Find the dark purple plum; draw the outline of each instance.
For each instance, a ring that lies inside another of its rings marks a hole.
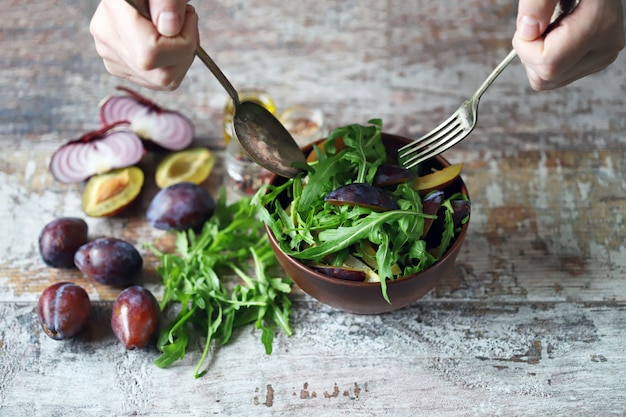
[[[183,182],[171,185],[159,191],[152,200],[147,211],[147,220],[153,227],[163,230],[179,230],[200,228],[204,223],[208,219],[212,216],[215,206],[215,201],[211,195],[207,190],[196,184],[188,182]]]
[[[431,215],[437,215],[438,212],[443,202],[446,194],[442,191],[433,191],[424,197],[422,201],[423,205],[422,210],[424,214]],[[427,235],[433,223],[434,219],[426,218],[424,221],[423,236]]]
[[[141,270],[143,266],[143,260],[141,256],[134,246],[123,240],[115,238],[103,237],[87,243],[83,245],[77,250],[74,260],[75,264],[82,273],[100,283],[113,286],[125,286],[131,284],[133,279]]]
[[[157,300],[151,292],[143,287],[139,286],[132,286],[122,291],[114,303],[111,322],[111,326],[114,333],[126,349],[132,349],[141,348],[147,345],[153,338],[157,332],[160,319],[160,310]]]
[[[316,266],[318,265],[312,267],[313,269],[330,277],[350,281],[357,281],[361,282],[365,281],[366,277],[366,273],[362,270],[347,267],[327,266]]]
[[[83,219],[71,217],[63,217],[54,220],[44,226],[39,236],[38,242],[40,255],[43,261],[49,266],[59,268],[69,268],[74,267],[74,257],[75,253],[80,246],[87,242],[88,238],[88,225]]]
[[[445,211],[448,210],[441,206],[437,213],[437,219],[434,220],[428,232],[424,238],[428,248],[437,248],[440,244],[443,236],[445,225]],[[465,200],[452,200],[450,203],[453,209],[452,219],[455,227],[460,227],[465,218],[470,215],[471,209],[470,202]]]
[[[380,187],[392,186],[407,182],[410,180],[416,178],[413,172],[399,165],[383,164],[378,169],[373,180],[373,185]]]
[[[368,207],[376,211],[385,211],[399,209],[399,206],[391,194],[380,188],[366,183],[352,183],[340,187],[332,191],[325,197],[325,201],[330,204]]]
[[[469,200],[452,200],[451,202],[453,209],[453,220],[454,224],[458,227],[462,225],[464,220],[470,215],[471,209],[471,204]]]
[[[40,296],[38,302],[37,310],[39,321],[46,335],[56,340],[63,340],[75,336],[85,325],[88,319],[90,308],[90,300],[86,291],[80,286],[76,284],[68,282],[58,282],[45,289]]]

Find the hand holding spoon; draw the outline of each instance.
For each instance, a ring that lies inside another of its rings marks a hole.
[[[220,69],[202,47],[198,43],[194,54],[206,65],[229,95],[233,101],[234,106],[233,125],[238,141],[251,159],[264,168],[278,175],[286,177],[294,177],[300,170],[291,166],[295,162],[305,162],[304,155],[291,135],[276,117],[261,105],[251,101],[240,102],[238,93]],[[134,0],[126,0],[140,15],[150,20],[149,14],[138,6]]]

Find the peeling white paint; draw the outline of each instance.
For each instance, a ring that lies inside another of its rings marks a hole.
[[[536,207],[550,207],[552,196],[547,187],[548,179],[547,157],[545,152],[539,152],[540,157],[532,179],[530,181],[534,189],[537,196],[534,202],[530,203]]]
[[[615,177],[615,172],[612,159],[609,155],[604,160],[605,163],[598,169],[598,174],[596,179],[599,185],[606,187],[610,186],[610,185]]]
[[[585,202],[589,201],[590,195],[593,185],[593,184],[594,183],[581,181],[579,180],[580,181],[576,181],[577,189],[578,187],[579,198]]]

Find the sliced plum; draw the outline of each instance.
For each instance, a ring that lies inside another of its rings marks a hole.
[[[451,165],[444,168],[422,176],[418,177],[413,184],[413,188],[418,191],[423,195],[427,194],[429,192],[437,189],[442,190],[444,189],[460,176],[463,164],[457,164],[455,165]]]
[[[383,187],[391,186],[405,183],[414,178],[414,174],[409,170],[399,165],[383,164],[378,168],[373,181],[373,185]]]
[[[452,200],[451,204],[453,208],[453,214],[452,216],[455,227],[458,227],[465,223],[465,219],[466,220],[470,214],[471,210],[471,204],[469,200],[460,199],[458,200]]]
[[[362,282],[366,280],[366,272],[360,269],[345,267],[325,265],[315,265],[311,268],[321,273],[330,277],[339,279],[343,280],[352,281]]]
[[[325,197],[325,201],[330,204],[356,206],[366,207],[376,211],[386,211],[399,209],[399,205],[392,195],[380,188],[366,183],[352,183],[340,187],[332,191]]]
[[[422,201],[422,210],[424,214],[431,215],[436,215],[438,212],[444,200],[445,194],[443,191],[433,191],[424,197]],[[424,221],[423,236],[427,235],[435,219],[429,218],[425,218]]]
[[[445,227],[445,207],[440,207],[437,213],[437,219],[434,220],[428,232],[425,236],[425,240],[428,248],[438,248],[441,243]],[[460,199],[449,201],[453,209],[452,218],[455,227],[458,227],[462,225],[463,221],[470,213],[471,207],[469,201]]]

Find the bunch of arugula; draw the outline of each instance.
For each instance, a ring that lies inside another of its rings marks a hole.
[[[307,167],[308,172],[277,186],[269,186],[267,192],[256,194],[261,200],[261,217],[269,226],[279,242],[281,249],[291,256],[306,262],[343,266],[348,257],[355,257],[371,267],[379,277],[383,296],[387,302],[391,303],[387,293],[387,281],[423,270],[434,263],[447,249],[456,234],[452,216],[453,210],[450,201],[454,198],[467,198],[457,193],[444,202],[445,214],[445,227],[438,253],[432,254],[422,237],[425,218],[435,218],[423,213],[421,195],[407,183],[398,185],[391,193],[401,209],[379,212],[366,207],[329,204],[323,200],[328,193],[346,184],[355,183],[372,184],[378,169],[388,158],[381,134],[382,124],[381,119],[372,119],[367,126],[353,124],[335,129],[319,147],[314,146],[318,162]],[[287,194],[290,204],[284,208],[279,198],[283,192]],[[340,137],[345,147],[337,147]]]
[[[190,327],[198,328],[205,333],[204,349],[194,373],[196,378],[207,372],[200,370],[214,340],[223,345],[230,341],[234,329],[252,323],[262,331],[261,339],[267,354],[271,354],[275,327],[281,328],[289,337],[293,332],[289,320],[291,309],[290,293],[292,282],[289,278],[273,277],[269,274],[278,264],[270,246],[263,224],[256,215],[257,211],[250,198],[243,198],[230,205],[226,204],[225,192],[222,188],[213,216],[204,225],[199,235],[192,230],[176,232],[176,253],[164,253],[151,246],[152,250],[160,260],[157,271],[163,277],[164,291],[160,309],[166,310],[170,307],[178,307],[177,316],[163,326],[156,345],[163,352],[155,362],[158,367],[166,367],[183,358],[190,340]],[[249,275],[248,269],[253,269],[253,275]],[[251,268],[244,268],[252,262]]]

